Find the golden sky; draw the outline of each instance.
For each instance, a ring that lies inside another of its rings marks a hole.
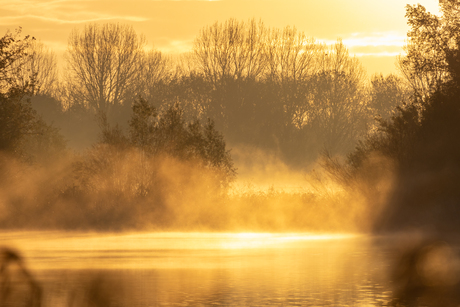
[[[21,26],[24,34],[31,34],[61,55],[66,48],[68,36],[72,28],[82,28],[86,22],[117,22],[131,24],[138,34],[144,34],[150,45],[167,52],[180,52],[190,50],[193,41],[201,28],[217,21],[224,21],[230,18],[245,20],[252,18],[261,19],[266,26],[281,28],[288,26],[293,26],[320,41],[327,42],[335,42],[337,38],[342,38],[352,54],[358,56],[370,74],[378,72],[386,73],[395,72],[395,56],[401,53],[408,28],[405,17],[405,5],[420,3],[433,13],[438,13],[438,0],[277,0],[220,0],[208,1],[185,0],[0,0],[0,35]]]

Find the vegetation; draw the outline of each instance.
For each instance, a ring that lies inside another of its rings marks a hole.
[[[133,103],[129,137],[117,126],[112,126],[107,122],[106,108],[91,108],[87,103],[70,105],[65,111],[58,101],[37,90],[36,73],[21,74],[36,54],[27,53],[35,46],[31,38],[19,39],[19,30],[15,35],[8,33],[1,40],[2,51],[1,66],[2,84],[0,100],[0,155],[2,210],[1,220],[3,227],[115,228],[134,227],[135,219],[138,223],[140,215],[153,217],[148,223],[153,223],[156,217],[165,218],[166,213],[158,213],[170,202],[164,199],[180,190],[177,202],[186,201],[186,196],[198,199],[193,187],[203,184],[201,199],[221,196],[235,176],[235,169],[221,134],[215,130],[212,120],[203,125],[198,120],[188,123],[184,121],[182,108],[177,104],[159,113],[141,97]],[[65,151],[65,143],[56,128],[46,124],[34,107],[46,116],[52,113],[62,120],[84,118],[96,111],[102,131],[100,141],[81,155]],[[172,168],[176,168],[176,174],[172,175]],[[32,216],[44,216],[34,220]],[[129,207],[135,203],[139,208]],[[169,170],[163,169],[168,164]]]
[[[226,143],[233,147],[259,150],[275,157],[293,169],[308,167],[315,162],[322,151],[327,150],[323,165],[332,177],[342,184],[333,191],[307,192],[294,195],[296,207],[283,219],[296,229],[309,224],[305,219],[293,220],[303,210],[329,221],[328,210],[342,212],[345,200],[355,199],[360,209],[349,213],[348,221],[387,210],[385,218],[399,211],[386,205],[388,192],[402,201],[404,192],[392,188],[394,183],[431,175],[456,164],[457,151],[455,143],[457,76],[457,20],[451,12],[457,9],[455,3],[448,1],[442,4],[444,16],[437,17],[425,12],[421,6],[409,6],[407,15],[412,29],[406,55],[398,60],[403,75],[376,75],[368,79],[358,59],[350,56],[347,49],[340,40],[330,46],[319,43],[294,28],[274,29],[254,20],[242,22],[232,19],[203,28],[197,36],[191,53],[175,59],[154,50],[145,52],[146,41],[130,27],[118,24],[88,25],[82,30],[75,29],[70,35],[66,58],[68,71],[61,80],[56,80],[55,55],[30,37],[19,39],[19,33],[7,33],[1,40],[1,100],[0,143],[2,154],[13,157],[15,162],[4,157],[2,178],[16,174],[1,190],[7,209],[0,219],[8,227],[28,224],[29,217],[50,211],[57,212],[60,221],[37,221],[36,226],[99,228],[182,227],[225,228],[232,224],[229,219],[230,213],[250,211],[259,216],[270,210],[248,194],[239,198],[228,194],[237,173]],[[291,202],[284,193],[273,193],[268,196],[260,194],[260,199]],[[30,193],[26,198],[21,183],[27,179],[40,193]],[[362,195],[375,201],[375,207],[362,207]],[[212,222],[205,211],[214,211],[222,223]],[[334,157],[348,155],[347,163],[342,164]],[[327,210],[318,205],[320,201],[329,204]],[[14,193],[5,192],[16,186]]]
[[[283,30],[266,28],[263,23],[252,20],[246,23],[229,20],[223,23],[217,23],[202,30],[195,41],[192,58],[196,64],[194,78],[202,78],[201,83],[208,84],[205,94],[206,99],[200,105],[205,115],[214,119],[218,127],[233,146],[244,145],[256,146],[265,150],[279,153],[285,162],[294,166],[304,166],[316,160],[318,151],[324,146],[336,154],[346,154],[357,140],[366,133],[371,116],[368,98],[365,94],[365,76],[363,68],[357,59],[349,56],[348,51],[340,40],[332,46],[317,43],[311,38],[293,28],[287,27]]]
[[[341,41],[331,46],[321,44],[290,27],[281,30],[266,28],[262,22],[230,20],[205,27],[196,38],[192,53],[176,62],[157,51],[144,52],[145,41],[128,26],[111,24],[86,26],[84,30],[71,32],[67,57],[68,73],[63,80],[57,80],[55,56],[31,37],[20,38],[20,29],[0,38],[0,228],[50,228],[112,230],[141,229],[155,230],[338,231],[391,231],[419,229],[426,231],[455,233],[459,231],[460,124],[460,3],[456,0],[440,1],[442,16],[431,15],[423,6],[407,6],[407,17],[411,30],[408,34],[407,55],[398,59],[402,76],[374,75],[368,81],[358,60],[350,56]],[[323,148],[322,165],[327,175],[311,171],[310,188],[294,192],[248,188],[239,189],[234,183],[236,170],[225,140],[235,147],[254,148],[274,155],[292,168],[304,167],[314,162]],[[456,285],[439,283],[427,284],[418,270],[433,253],[447,253],[450,262],[451,252],[445,241],[423,242],[402,256],[392,278],[395,286],[393,305],[414,305],[422,297],[434,298],[435,303],[457,301]],[[21,302],[29,306],[41,306],[42,288],[27,269],[18,253],[9,249],[0,249],[0,303]],[[95,278],[76,295],[70,295],[69,302],[109,306],[121,292],[103,279]],[[28,286],[14,292],[13,274],[21,276]],[[336,157],[347,154],[345,163]],[[69,139],[70,151],[61,133]]]
[[[46,159],[50,158],[65,147],[64,141],[55,128],[45,123],[37,114],[31,105],[30,96],[33,95],[36,87],[36,74],[30,74],[27,76],[21,75],[24,67],[33,56],[29,52],[31,44],[34,44],[34,39],[27,36],[22,39],[19,38],[20,34],[20,29],[14,34],[8,33],[0,39],[0,147],[0,151],[18,158],[29,160]]]
[[[349,155],[347,163],[342,165],[327,156],[324,164],[335,177],[347,185],[366,182],[363,178],[368,179],[370,161],[376,157],[383,161],[390,161],[395,169],[394,187],[389,197],[388,203],[375,225],[378,230],[390,230],[422,227],[426,230],[441,231],[450,231],[458,229],[458,200],[460,195],[454,184],[459,180],[460,148],[457,137],[460,130],[460,101],[459,56],[460,45],[458,12],[460,5],[457,1],[442,1],[440,5],[442,13],[440,17],[427,13],[423,6],[407,6],[407,17],[411,30],[408,34],[407,56],[400,60],[403,71],[411,87],[411,97],[405,104],[396,108],[396,112],[388,119],[380,118],[378,132],[372,134],[359,144],[354,152]],[[373,192],[379,192],[375,183],[386,178],[388,174],[382,170],[372,172],[374,180],[368,181],[373,185]],[[368,197],[376,197],[371,192]],[[364,184],[367,190],[370,185]]]
[[[67,55],[67,61],[69,72],[67,83],[69,103],[76,103],[81,104],[97,112],[109,112],[113,106],[117,106],[129,98],[129,94],[132,90],[133,82],[139,75],[139,68],[141,64],[142,50],[145,45],[144,39],[137,36],[132,27],[115,24],[106,24],[101,26],[96,24],[89,24],[81,31],[75,30],[70,34]]]

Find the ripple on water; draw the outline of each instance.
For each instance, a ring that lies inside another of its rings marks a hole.
[[[390,297],[385,273],[387,261],[379,247],[372,246],[368,237],[338,235],[278,234],[218,234],[194,233],[190,234],[172,233],[136,234],[92,234],[48,232],[0,234],[1,242],[20,249],[32,271],[43,284],[46,292],[46,300],[56,306],[61,302],[69,299],[69,293],[84,293],[95,278],[105,285],[121,284],[125,290],[119,293],[113,293],[106,289],[108,296],[122,293],[126,306],[211,306],[379,306]]]

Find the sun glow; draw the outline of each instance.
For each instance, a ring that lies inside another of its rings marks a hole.
[[[301,250],[319,245],[336,246],[339,241],[357,238],[359,235],[347,234],[278,233],[262,233],[252,232],[230,233],[202,232],[173,232],[127,233],[123,234],[105,233],[64,232],[56,231],[30,231],[28,232],[7,232],[0,235],[0,241],[2,245],[17,251],[27,260],[30,266],[35,269],[59,269],[104,268],[149,269],[196,268],[205,269],[219,267],[231,267],[245,265],[257,265],[252,257],[246,258],[247,256],[283,253],[296,249]]]
[[[236,233],[234,234],[228,234],[227,240],[222,241],[221,247],[225,249],[235,249],[258,248],[265,248],[285,246],[292,242],[306,241],[331,240],[336,240],[356,237],[356,235],[350,234],[321,234],[299,233]]]
[[[253,232],[229,233],[207,232],[161,232],[118,234],[88,233],[48,231],[41,231],[37,232],[9,232],[0,237],[3,243],[10,246],[17,246],[23,249],[42,250],[64,249],[73,250],[117,250],[122,246],[128,250],[163,250],[180,249],[184,250],[242,248],[269,247],[276,247],[287,242],[300,241],[337,240],[357,237],[353,234],[323,234],[301,233],[269,233]]]

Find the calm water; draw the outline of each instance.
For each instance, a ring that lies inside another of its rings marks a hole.
[[[66,306],[68,302],[97,284],[97,290],[123,306],[383,306],[390,300],[391,294],[387,278],[389,266],[388,247],[384,240],[379,242],[366,236],[329,235],[317,236],[305,234],[221,234],[199,233],[162,233],[110,235],[54,232],[18,232],[0,235],[0,245],[12,247],[20,251],[26,260],[26,264],[43,286],[45,306]]]

